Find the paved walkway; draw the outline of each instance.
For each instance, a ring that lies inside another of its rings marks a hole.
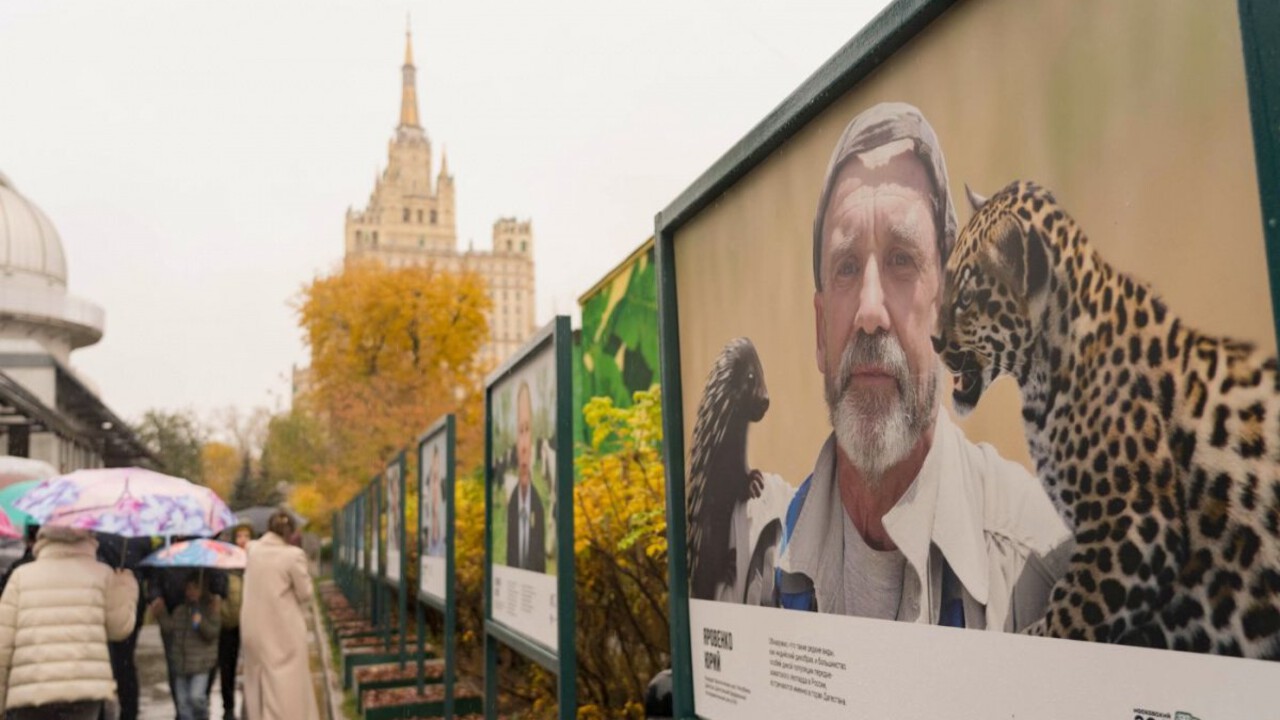
[[[149,623],[140,631],[135,658],[138,670],[140,690],[139,720],[174,720],[176,715],[167,680],[167,671],[162,643],[158,627],[153,623]],[[215,684],[210,701],[210,720],[222,720],[224,716],[219,679],[215,678]],[[237,688],[237,705],[242,701],[239,688]]]

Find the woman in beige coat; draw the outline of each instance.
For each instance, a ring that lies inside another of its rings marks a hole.
[[[116,571],[96,561],[97,541],[86,531],[46,526],[40,530],[34,549],[34,561],[15,570],[0,598],[0,707],[6,720],[56,718],[96,720],[106,704],[114,706],[116,688],[106,642],[124,640],[134,629],[139,586],[130,571]]]
[[[267,534],[249,545],[240,621],[244,668],[245,714],[249,720],[319,720],[319,715],[315,699],[309,662],[305,609],[310,603],[312,587],[303,551],[284,540],[294,535],[293,521],[287,513],[278,512],[270,519]]]

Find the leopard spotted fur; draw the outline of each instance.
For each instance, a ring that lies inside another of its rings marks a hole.
[[[986,201],[971,195],[975,211],[947,262],[936,348],[956,380],[952,401],[963,415],[1000,374],[1015,378],[1021,390],[1024,426],[1038,474],[1064,521],[1075,531],[1076,547],[1067,573],[1054,585],[1045,617],[1028,631],[1035,634],[1280,660],[1280,379],[1275,356],[1246,343],[1208,335],[1185,325],[1147,285],[1109,265],[1048,191],[1030,183],[1016,181]]]

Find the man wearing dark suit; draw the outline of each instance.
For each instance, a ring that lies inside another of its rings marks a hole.
[[[531,394],[527,383],[522,382],[517,391],[516,433],[518,472],[518,484],[508,500],[507,525],[507,565],[537,572],[546,572],[545,519],[543,501],[531,482],[533,446]]]

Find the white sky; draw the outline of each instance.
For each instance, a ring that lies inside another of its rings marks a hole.
[[[287,406],[289,366],[308,362],[290,300],[314,275],[332,270],[341,259],[344,210],[365,204],[398,116],[406,11],[412,14],[421,116],[438,158],[443,146],[457,180],[459,242],[488,248],[493,219],[509,214],[534,220],[539,323],[576,309],[576,299],[653,232],[653,217],[873,17],[886,0],[644,2],[316,2],[4,0],[0,5],[0,171],[52,218],[67,251],[70,291],[107,309],[104,341],[73,354],[73,364],[97,383],[107,404],[129,420],[151,407],[195,409],[206,415],[220,407]]]

